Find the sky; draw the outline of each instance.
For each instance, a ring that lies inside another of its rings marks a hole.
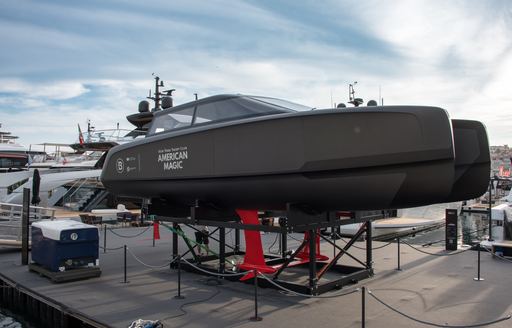
[[[77,123],[85,129],[88,119],[98,129],[114,129],[118,122],[122,128],[131,128],[125,117],[136,112],[139,101],[144,99],[154,84],[152,73],[162,77],[167,88],[175,88],[175,105],[191,101],[197,92],[200,98],[221,93],[241,93],[277,97],[318,108],[330,108],[333,103],[348,102],[348,84],[357,81],[356,97],[379,100],[379,89],[385,105],[426,105],[443,107],[454,118],[481,120],[486,125],[491,145],[512,144],[512,12],[512,1],[371,0],[277,1],[182,1],[96,0],[82,1],[60,0],[48,1],[2,0],[0,6],[0,119],[3,128],[20,137],[19,142],[25,145],[47,142],[73,143],[78,140]]]

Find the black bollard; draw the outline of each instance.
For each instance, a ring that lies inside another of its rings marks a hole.
[[[124,245],[124,279],[123,283],[128,283],[127,278],[127,247],[128,246]]]
[[[257,295],[258,295],[257,291],[258,287],[258,273],[256,269],[254,271],[254,289],[255,293],[254,295],[255,307],[255,311],[254,316],[250,318],[250,321],[262,321],[262,318],[258,316],[258,300]]]
[[[481,278],[480,271],[481,254],[480,255],[481,247],[479,242],[477,246],[478,255],[477,272],[477,277],[473,279],[476,281],[485,281],[483,280],[485,279]]]
[[[173,298],[178,299],[184,299],[185,297],[181,295],[181,255],[178,255],[178,260],[177,258],[178,263],[177,268],[178,266],[178,294]]]
[[[362,292],[362,296],[361,300],[362,302],[361,307],[362,305],[361,312],[361,327],[364,328],[365,328],[365,301],[366,287],[363,286],[361,290]]]
[[[104,253],[106,253],[107,249],[106,245],[107,239],[107,227],[105,223],[104,225],[103,240],[104,238],[103,242],[104,246],[103,244]]]
[[[397,237],[397,256],[398,254],[397,263],[397,271],[402,271],[400,261],[400,239],[401,238]]]

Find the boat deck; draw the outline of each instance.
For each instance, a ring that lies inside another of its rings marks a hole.
[[[55,284],[20,265],[20,252],[6,248],[0,248],[0,272],[19,284],[48,297],[109,326],[116,327],[126,327],[133,321],[139,318],[163,321],[165,327],[329,327],[361,327],[361,292],[337,298],[318,299],[290,296],[270,288],[259,288],[259,314],[264,320],[258,323],[248,321],[254,312],[253,287],[247,284],[225,281],[219,286],[214,285],[206,276],[182,271],[182,294],[187,298],[183,300],[173,299],[177,292],[177,272],[168,268],[150,270],[128,254],[128,284],[123,284],[123,250],[109,251],[100,255],[101,277],[87,280]],[[512,313],[510,298],[512,287],[511,263],[494,258],[487,252],[482,252],[482,275],[486,280],[477,282],[473,280],[477,273],[477,252],[469,251],[448,257],[431,256],[401,245],[402,271],[397,271],[397,245],[393,243],[388,246],[374,250],[375,276],[353,286],[365,286],[386,303],[416,318],[440,324],[467,325],[494,320]],[[164,265],[170,256],[171,233],[161,228],[162,239],[156,242],[156,247],[152,247],[151,229],[134,238],[122,238],[108,231],[107,248],[120,247],[126,243],[131,251],[142,261],[155,266]],[[366,327],[425,327],[389,310],[370,296],[366,294]],[[146,228],[125,228],[115,230],[119,235],[133,236]],[[266,234],[262,237],[266,252],[276,238],[274,234]],[[332,246],[322,244],[322,252],[326,255],[332,255]],[[496,323],[493,327],[511,327],[512,320]],[[434,253],[444,253],[440,247],[431,247],[423,250]],[[299,242],[289,239],[289,249],[296,248]],[[351,253],[362,255],[365,251],[361,249],[351,249]],[[341,263],[352,265],[351,259],[343,257]],[[373,247],[384,246],[384,243],[375,242]],[[358,241],[357,246],[364,247],[364,243]],[[231,236],[227,235],[226,242],[230,243]],[[344,244],[343,240],[338,240],[339,246]],[[293,234],[299,240],[301,235]],[[271,250],[277,250],[277,244]]]

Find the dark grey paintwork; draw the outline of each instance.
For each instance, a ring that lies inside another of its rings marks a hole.
[[[446,201],[449,202],[475,198],[485,193],[488,187],[489,183],[491,161],[490,157],[489,146],[486,130],[484,126],[481,122],[469,120],[452,120],[453,131],[454,135],[455,157],[455,174],[452,191]]]
[[[387,106],[350,109],[334,109],[276,114],[221,123],[194,126],[147,137],[143,140],[115,147],[108,154],[101,178],[105,186],[112,192],[120,195],[164,199],[177,205],[190,206],[197,200],[225,208],[282,209],[289,203],[302,205],[320,210],[397,208],[423,205],[446,201],[452,194],[455,175],[455,156],[451,122],[446,112],[441,108],[418,106]]]

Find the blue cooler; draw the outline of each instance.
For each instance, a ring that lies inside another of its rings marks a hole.
[[[71,220],[42,220],[32,224],[32,242],[31,251],[32,261],[45,268],[54,272],[83,267],[94,267],[99,265],[99,236],[98,227]]]

